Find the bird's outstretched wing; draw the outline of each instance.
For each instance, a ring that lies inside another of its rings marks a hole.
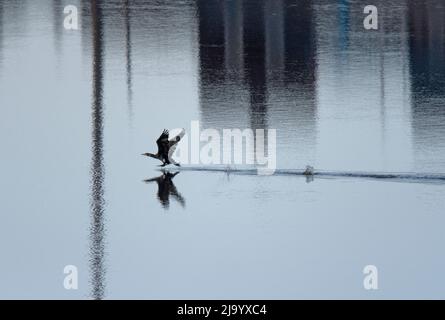
[[[173,178],[181,172],[178,171],[176,172],[172,174],[171,175],[172,180]]]
[[[169,131],[165,129],[164,130],[160,136],[157,140],[156,143],[158,147],[158,154],[162,154],[166,151],[168,151],[169,145],[169,139],[168,141]]]
[[[168,141],[169,145],[169,155],[172,155],[175,150],[177,145],[182,138],[184,137],[185,133],[185,129],[182,129],[180,133]]]
[[[158,182],[159,184],[159,182],[162,178],[163,177],[161,174],[161,176],[149,179],[143,180],[143,182],[147,183],[154,182]]]
[[[170,193],[176,201],[178,201],[182,207],[185,207],[186,204],[185,199],[177,190],[174,184],[170,188]]]

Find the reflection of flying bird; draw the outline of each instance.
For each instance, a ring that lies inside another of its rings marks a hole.
[[[176,136],[169,140],[169,131],[165,129],[164,130],[156,142],[159,151],[155,154],[150,153],[146,153],[142,154],[142,155],[157,159],[163,162],[162,167],[163,167],[169,164],[173,164],[180,167],[179,163],[176,163],[171,157],[178,143],[184,135],[185,131],[184,129]]]
[[[181,194],[177,190],[172,180],[179,172],[172,173],[167,171],[161,171],[164,173],[160,176],[152,179],[145,180],[146,183],[152,182],[156,182],[158,185],[158,189],[157,196],[160,202],[165,209],[169,209],[169,199],[170,195],[177,201],[179,202],[182,207],[185,207],[185,200]]]

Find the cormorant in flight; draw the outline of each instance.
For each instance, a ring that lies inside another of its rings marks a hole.
[[[170,156],[172,155],[175,149],[177,144],[185,134],[185,130],[184,129],[176,136],[169,140],[169,131],[165,129],[164,130],[156,142],[159,151],[155,154],[150,153],[146,153],[142,154],[142,155],[157,159],[163,162],[161,168],[169,164],[173,164],[180,167],[180,164],[175,162]]]

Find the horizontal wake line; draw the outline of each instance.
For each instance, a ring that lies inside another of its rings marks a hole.
[[[358,178],[380,179],[385,180],[400,180],[416,182],[430,182],[445,183],[445,174],[435,173],[397,173],[375,172],[356,172],[315,170],[308,176],[303,169],[276,169],[273,174],[274,175],[294,176],[333,177]],[[249,168],[205,167],[190,167],[184,166],[182,167],[176,167],[175,170],[184,171],[215,172],[223,172],[232,174],[257,175],[259,171],[255,168]]]

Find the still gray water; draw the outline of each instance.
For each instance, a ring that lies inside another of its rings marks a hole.
[[[0,1],[0,190],[0,298],[86,299],[143,298],[153,299],[444,298],[445,188],[444,180],[421,177],[445,177],[445,4],[439,0],[372,1],[379,10],[379,30],[365,30],[363,9],[370,1],[286,0],[201,1],[83,0]],[[155,151],[157,138],[164,128],[189,128],[193,120],[199,120],[202,128],[277,129],[277,174],[270,176],[210,170],[187,170],[162,174],[155,160],[141,157],[141,153]],[[63,8],[70,3],[79,9],[80,30],[65,30]],[[363,289],[363,267],[375,264],[379,273],[379,290]],[[79,273],[79,290],[64,289],[64,266],[75,265]],[[308,165],[330,174],[310,178],[291,173]],[[403,176],[380,179],[372,175],[396,173]],[[349,178],[351,171],[363,174]]]

